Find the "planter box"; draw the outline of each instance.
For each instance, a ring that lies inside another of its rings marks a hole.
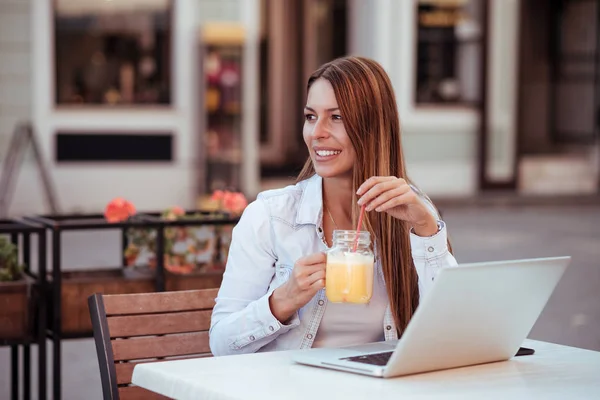
[[[79,336],[91,334],[92,329],[87,300],[89,296],[95,293],[112,294],[146,293],[155,292],[155,280],[154,271],[149,269],[115,268],[116,269],[67,271],[62,273],[61,307],[61,325],[63,334]],[[208,272],[195,272],[188,274],[176,274],[165,271],[165,283],[167,291],[191,290],[211,288],[217,288],[221,285],[222,271]]]
[[[92,327],[87,300],[89,296],[95,293],[112,294],[144,293],[155,291],[155,282],[153,274],[147,274],[132,270],[120,268],[115,269],[80,271],[66,271],[62,273],[61,307],[62,327],[62,332],[68,334],[88,334],[92,332]]]
[[[166,278],[165,287],[167,291],[196,290],[200,289],[219,288],[221,284],[223,273],[221,272],[193,272],[189,274],[174,274],[166,271]]]
[[[0,340],[6,340],[25,339],[30,336],[32,324],[31,306],[29,293],[32,282],[28,277],[12,282],[0,282]]]

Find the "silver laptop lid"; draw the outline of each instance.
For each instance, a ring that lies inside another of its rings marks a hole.
[[[513,356],[529,333],[571,260],[570,257],[545,258],[466,264],[441,270],[431,291],[422,301],[399,343],[386,368],[385,375],[392,376],[505,360]]]

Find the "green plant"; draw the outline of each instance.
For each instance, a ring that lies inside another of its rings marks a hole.
[[[198,268],[204,263],[209,263],[213,253],[216,249],[215,237],[216,229],[211,226],[204,226],[201,221],[226,218],[227,214],[217,211],[206,213],[187,213],[180,207],[171,207],[160,215],[161,219],[168,221],[187,220],[193,220],[198,221],[198,226],[175,226],[164,228],[164,266],[168,271],[176,273],[189,273]],[[129,228],[126,232],[129,242],[124,254],[127,266],[133,266],[139,263],[146,264],[154,269],[156,262],[156,230],[152,228]]]
[[[4,237],[0,237],[0,281],[15,281],[21,278],[23,269],[23,266],[18,263],[18,250],[16,246]]]

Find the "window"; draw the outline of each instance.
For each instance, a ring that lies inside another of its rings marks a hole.
[[[205,129],[206,161],[205,182],[202,191],[211,192],[215,190],[239,190],[242,186],[242,165],[243,161],[242,142],[242,122],[243,50],[246,39],[244,28],[242,24],[224,23],[205,23],[202,28],[202,46],[204,85],[204,103],[206,111]]]
[[[481,60],[483,48],[482,38],[484,9],[486,0],[419,0],[417,14],[417,37],[416,104],[452,104],[475,105],[479,102],[481,83]]]
[[[95,0],[91,1],[71,0],[55,0],[54,25],[55,53],[55,100],[58,105],[86,104],[93,105],[171,104],[171,54],[172,0]]]

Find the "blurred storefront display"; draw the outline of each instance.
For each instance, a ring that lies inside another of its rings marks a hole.
[[[111,3],[106,1],[90,2],[78,2],[60,0],[55,2],[54,15],[54,34],[55,52],[54,56],[56,101],[57,106],[76,104],[101,105],[171,104],[172,83],[170,62],[174,2],[170,0],[143,2],[128,1]]]
[[[243,152],[241,139],[242,119],[242,91],[243,47],[245,39],[244,27],[239,24],[221,24],[211,23],[202,27],[200,39],[204,96],[204,118],[203,122],[204,140],[204,152],[206,160],[205,181],[206,192],[210,193],[216,190],[239,190],[241,186],[241,173]]]
[[[470,197],[487,190],[502,189],[518,194],[545,194],[560,193],[581,194],[599,193],[600,148],[598,137],[598,41],[594,39],[598,24],[598,0],[538,1],[443,0],[379,1],[377,8],[365,0],[149,0],[93,1],[56,0],[25,9],[9,8],[15,19],[31,25],[4,24],[9,35],[1,39],[14,44],[0,48],[6,62],[1,70],[0,125],[7,137],[19,120],[29,119],[39,134],[41,150],[48,162],[59,193],[73,193],[59,200],[67,211],[95,212],[116,195],[133,199],[141,208],[161,209],[177,203],[194,209],[201,197],[216,189],[242,191],[251,200],[267,180],[291,182],[307,155],[301,134],[306,78],[319,64],[345,54],[364,55],[378,60],[388,72],[396,91],[403,130],[404,147],[410,176],[432,197]],[[12,212],[18,214],[45,211],[36,187],[18,187]],[[73,143],[87,143],[80,156],[73,155]],[[132,144],[140,148],[123,156],[119,150]],[[12,78],[20,73],[27,75],[26,84]],[[158,138],[168,144],[160,152],[156,145]],[[110,181],[110,185],[89,185],[99,179]],[[152,189],[155,182],[160,182],[161,190]]]

